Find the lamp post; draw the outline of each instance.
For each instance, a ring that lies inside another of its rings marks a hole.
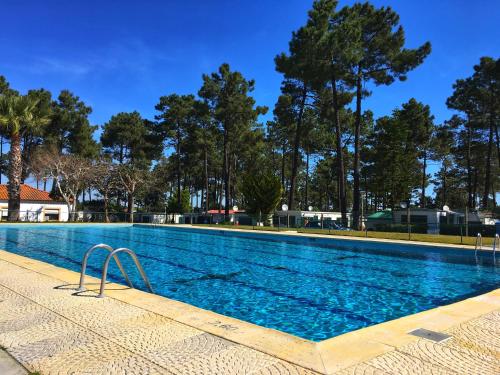
[[[442,210],[445,214],[446,218],[446,225],[448,225],[450,224],[449,220],[450,214],[449,216],[450,211],[450,207],[446,205],[445,204],[442,208]],[[460,228],[461,243],[463,242],[462,235],[462,229],[461,225]],[[440,224],[439,222],[439,224],[439,235],[441,231]],[[453,224],[452,222],[451,224]]]
[[[236,224],[236,213],[238,210],[238,206],[234,205],[236,206],[233,206],[233,226],[237,225]]]
[[[366,202],[366,209],[368,212],[368,208],[367,195],[366,191],[361,191],[361,227],[360,229],[365,231],[365,237],[367,237],[367,230],[368,232],[367,225],[367,219],[366,221],[364,217],[365,213],[365,200]]]
[[[309,219],[305,219],[304,222],[304,227],[307,227],[308,222],[309,224]],[[313,211],[313,206],[309,205],[308,207],[308,211],[311,212]]]
[[[287,213],[287,229],[289,225],[288,218],[288,206],[285,204],[283,204],[282,207],[282,211]]]
[[[400,207],[407,210],[407,222],[408,240],[412,239],[411,238],[411,234],[410,215],[410,202],[408,201],[404,201],[400,202]]]

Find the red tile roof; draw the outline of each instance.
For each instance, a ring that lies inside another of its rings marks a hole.
[[[53,199],[49,196],[49,192],[48,192],[34,188],[28,185],[21,185],[21,201],[53,201]],[[0,187],[0,200],[8,200],[8,194],[7,185],[3,184]]]
[[[215,209],[207,211],[208,214],[225,214],[225,210],[218,210]],[[242,213],[246,212],[243,210],[234,211],[231,209],[229,210],[229,214]]]

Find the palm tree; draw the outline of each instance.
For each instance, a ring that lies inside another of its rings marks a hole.
[[[15,95],[2,95],[0,98],[0,127],[3,129],[10,139],[9,165],[8,172],[8,193],[9,197],[8,206],[8,221],[18,221],[20,213],[20,194],[22,171],[22,161],[21,140],[23,135],[27,132],[32,132],[49,122],[48,114],[41,111],[38,107],[39,100],[29,96]]]

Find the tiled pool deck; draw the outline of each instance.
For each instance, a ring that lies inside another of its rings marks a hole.
[[[73,296],[79,277],[77,273],[0,250],[0,345],[30,371],[48,374],[347,374],[500,374],[500,289],[474,298],[381,324],[316,343],[203,310],[180,302],[110,283],[104,299],[95,298],[93,291]],[[408,332],[418,328],[424,328],[450,334],[452,338],[439,343],[411,336]],[[89,278],[91,289],[97,289],[97,279]]]

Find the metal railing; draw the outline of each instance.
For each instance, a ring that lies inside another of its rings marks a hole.
[[[93,246],[86,251],[83,258],[81,271],[79,287],[76,291],[80,292],[85,291],[85,274],[89,257],[96,249],[104,249],[110,252],[109,253],[104,262],[102,272],[100,287],[99,298],[103,298],[109,265],[111,259],[115,259],[115,261],[122,274],[126,280],[128,285],[133,289],[133,285],[119,259],[117,253],[124,252],[131,256],[137,268],[149,291],[153,294],[153,289],[148,278],[147,277],[143,268],[139,261],[135,252],[127,248],[122,248],[114,249],[110,246],[105,244],[98,244]]]
[[[162,212],[135,212],[131,214],[121,211],[110,211],[107,213],[99,211],[88,211],[82,210],[68,213],[67,209],[62,209],[58,211],[47,206],[45,209],[27,210],[17,211],[18,222],[42,223],[71,222],[104,223],[139,223],[168,224],[177,221],[179,215],[175,215]],[[7,209],[0,209],[0,221],[4,222],[8,222],[9,218]]]
[[[150,292],[154,293],[151,285],[135,253],[131,250],[127,248],[119,248],[112,251],[107,257],[104,263],[104,266],[102,272],[101,283],[100,288],[100,292],[98,296],[99,298],[103,298],[108,269],[110,260],[117,254],[121,252],[125,252],[131,256],[139,272]]]
[[[102,243],[91,247],[85,253],[82,262],[81,272],[79,285],[78,292],[81,292],[86,290],[84,285],[85,281],[85,276],[88,260],[88,259],[93,252],[98,249],[103,249],[108,251],[111,253],[113,252],[113,248],[110,246]],[[119,269],[126,280],[127,284],[132,288],[133,288],[132,282],[130,280],[117,255],[113,257],[116,262]]]
[[[493,241],[493,254],[495,257],[496,251],[500,246],[500,236],[497,232]]]
[[[480,250],[482,250],[482,246],[483,242],[482,241],[482,237],[480,233],[478,233],[476,238],[475,245],[475,255],[477,255],[478,248]]]

